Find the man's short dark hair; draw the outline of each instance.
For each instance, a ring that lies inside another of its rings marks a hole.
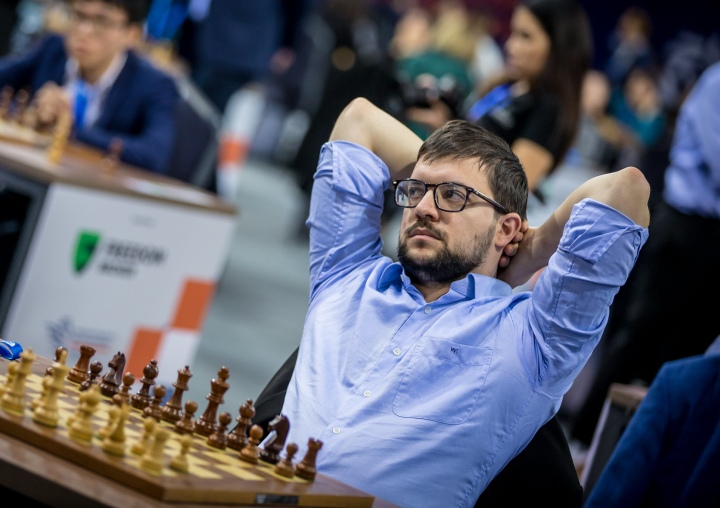
[[[518,158],[512,151],[506,141],[484,128],[463,120],[452,120],[432,133],[421,146],[417,158],[429,164],[445,159],[456,160],[475,159],[478,163],[478,169],[485,173],[494,199],[511,211],[519,214],[523,220],[527,216],[528,183],[526,175]]]
[[[76,2],[88,2],[97,1],[117,7],[126,13],[128,19],[128,23],[135,24],[142,24],[144,23],[148,13],[150,5],[150,0],[73,0]]]

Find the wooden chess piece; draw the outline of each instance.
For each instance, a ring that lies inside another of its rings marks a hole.
[[[102,371],[103,367],[102,362],[96,361],[91,363],[90,367],[90,371],[89,378],[82,382],[79,388],[80,391],[84,391],[88,389],[92,386],[97,385],[97,381]]]
[[[65,364],[68,352],[65,348],[60,354],[58,361],[54,362],[52,366],[52,376],[43,378],[43,386],[44,390],[40,403],[35,406],[33,413],[33,421],[51,428],[57,427],[59,419],[59,410],[58,401],[59,395],[64,386],[64,382],[70,368]]]
[[[214,432],[207,438],[207,444],[212,447],[225,450],[227,446],[227,429],[232,420],[232,415],[227,412],[223,412],[218,416],[219,424]]]
[[[104,440],[114,429],[116,423],[120,416],[121,408],[114,404],[107,410],[107,422],[105,426],[98,430],[97,434],[100,438]]]
[[[310,481],[314,480],[317,472],[316,467],[316,459],[318,451],[322,448],[323,442],[320,440],[315,439],[311,437],[308,441],[308,449],[305,456],[301,462],[296,466],[295,470],[296,476]]]
[[[131,450],[132,453],[142,456],[148,449],[153,437],[158,422],[152,418],[146,418],[143,423],[143,433],[141,439],[137,441],[132,445]]]
[[[209,402],[204,414],[195,422],[195,432],[206,437],[210,436],[215,430],[217,426],[216,417],[218,406],[224,402],[223,395],[229,389],[229,385],[226,381],[229,377],[229,371],[227,367],[223,366],[218,372],[218,377],[211,380],[211,391],[206,397]]]
[[[15,107],[11,115],[11,121],[17,123],[21,122],[29,103],[30,97],[29,92],[25,89],[20,89],[15,95]]]
[[[119,166],[121,153],[124,147],[122,139],[117,137],[111,139],[107,152],[103,158],[102,163],[102,169],[109,173],[115,172]]]
[[[292,442],[287,444],[286,451],[286,457],[278,462],[274,470],[278,474],[285,477],[290,478],[294,477],[295,473],[295,468],[293,464],[293,456],[297,453],[298,449],[298,445]]]
[[[0,388],[0,399],[8,389],[8,388],[12,386],[14,379],[17,374],[20,365],[16,362],[10,362],[7,369],[7,374],[5,379],[5,383]]]
[[[125,365],[125,357],[124,353],[118,352],[113,357],[108,364],[109,369],[107,373],[104,375],[100,384],[101,393],[107,397],[112,397],[119,392],[119,386],[120,386]]]
[[[53,363],[58,362],[63,351],[67,352],[67,348],[61,346],[55,349],[55,355]],[[52,376],[52,363],[45,371],[45,376]]]
[[[279,459],[279,455],[282,451],[286,441],[290,426],[288,418],[284,414],[279,414],[269,422],[267,430],[269,436],[259,454],[260,460],[272,464],[277,464]]]
[[[181,472],[189,472],[189,462],[187,456],[192,443],[192,437],[189,435],[185,435],[179,438],[181,447],[178,454],[174,456],[170,463],[170,467],[175,470]]]
[[[98,386],[94,385],[85,392],[82,392],[80,396],[80,403],[76,413],[68,418],[67,424],[69,428],[68,434],[71,438],[80,443],[86,445],[90,445],[94,434],[94,429],[92,421],[92,417],[102,397]]]
[[[136,394],[131,397],[131,403],[134,408],[142,410],[148,406],[151,400],[150,389],[155,383],[155,378],[157,378],[159,371],[156,360],[152,359],[143,370],[143,376],[141,379],[142,387]]]
[[[127,372],[123,375],[122,382],[122,386],[119,395],[123,400],[124,404],[130,404],[130,391],[135,381],[135,376],[131,372]]]
[[[121,457],[125,455],[125,442],[126,438],[125,433],[125,427],[129,414],[130,405],[123,403],[121,396],[118,417],[111,432],[107,435],[103,441],[102,448],[106,453],[116,456]]]
[[[172,396],[162,409],[162,420],[163,420],[169,423],[174,423],[178,421],[182,418],[182,399],[183,393],[189,389],[188,382],[192,375],[188,365],[178,371],[178,376],[176,381],[173,385],[174,389]]]
[[[171,435],[166,428],[159,428],[155,431],[152,445],[147,449],[140,462],[140,466],[146,470],[155,473],[160,473],[163,468],[163,453],[165,444]]]
[[[193,417],[198,408],[198,404],[194,401],[190,400],[185,403],[185,411],[182,419],[175,423],[175,431],[181,434],[185,434],[194,435],[194,424]]]
[[[250,429],[249,433],[248,444],[240,451],[240,459],[253,464],[258,464],[258,453],[259,451],[258,446],[263,436],[263,429],[258,425],[253,425]]]
[[[78,384],[82,384],[82,382],[89,378],[89,366],[91,358],[96,354],[96,349],[88,345],[80,345],[80,356],[77,362],[70,372],[67,377],[68,381]]]
[[[62,113],[59,117],[54,129],[52,140],[47,151],[47,159],[53,164],[58,164],[62,158],[68,139],[72,129],[72,118],[69,113]]]
[[[24,416],[26,390],[26,379],[32,372],[32,365],[36,358],[36,354],[29,348],[20,354],[20,364],[13,378],[13,383],[5,391],[0,401],[0,407],[6,411],[17,416]]]
[[[239,416],[236,418],[237,424],[228,437],[228,447],[239,452],[248,444],[247,435],[247,431],[252,424],[252,419],[256,413],[252,399],[247,399],[245,403],[239,408]]]
[[[159,384],[155,386],[153,393],[153,399],[149,406],[143,409],[142,417],[144,418],[151,417],[160,422],[162,417],[162,401],[166,393],[166,388],[162,385]]]

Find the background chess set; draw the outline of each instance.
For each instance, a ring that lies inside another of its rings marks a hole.
[[[152,376],[156,375],[157,365],[146,367],[142,387],[135,395],[129,392],[131,376],[123,372],[123,358],[119,352],[108,365],[113,364],[102,377],[96,373],[94,383],[90,383],[90,351],[85,347],[72,371],[64,362],[68,353],[59,347],[55,363],[41,357],[34,361],[32,350],[24,351],[19,362],[0,361],[0,432],[32,444],[156,499],[171,502],[236,503],[240,504],[357,507],[374,506],[372,496],[315,472],[314,461],[322,443],[314,440],[302,461],[292,465],[292,457],[297,448],[296,444],[288,443],[289,453],[281,454],[287,432],[282,423],[284,418],[280,416],[271,423],[279,432],[260,449],[257,445],[262,437],[262,428],[252,425],[252,401],[247,401],[236,420],[241,423],[228,433],[227,428],[232,419],[228,412],[222,412],[218,420],[216,413],[222,403],[224,377],[228,378],[225,366],[212,381],[207,407],[201,417],[191,422],[189,427],[201,431],[193,434],[181,431],[183,426],[188,427],[188,413],[177,415],[175,424],[165,420],[158,412],[175,413],[190,373],[188,368],[179,371],[177,384],[181,387],[161,408],[159,398],[149,400],[143,411],[131,403],[149,396]],[[80,439],[72,433],[81,420],[92,429],[89,440]],[[249,437],[249,445],[234,449],[227,446],[233,435],[242,441]],[[96,408],[83,415],[82,404],[92,403],[94,398],[98,399]],[[190,418],[197,405],[194,401],[185,401],[184,406],[191,409]],[[76,382],[84,376],[85,390]],[[150,433],[163,438],[156,444]],[[300,478],[295,472],[303,469],[305,478]]]

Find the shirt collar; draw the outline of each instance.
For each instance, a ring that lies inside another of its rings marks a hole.
[[[498,297],[509,296],[512,292],[511,287],[505,282],[489,276],[471,273],[466,277],[452,283],[448,295],[454,295],[453,299],[461,298],[466,299],[479,299],[489,297]],[[379,279],[378,288],[381,291],[392,285],[402,285],[410,292],[418,292],[412,285],[409,278],[398,261],[387,266],[383,271]]]
[[[91,85],[87,84],[97,96],[103,95],[110,89],[115,82],[126,62],[127,58],[127,52],[123,51],[115,56],[113,60],[97,82]],[[79,67],[76,59],[69,57],[66,64],[66,71],[67,83],[73,83],[80,80],[79,71]]]

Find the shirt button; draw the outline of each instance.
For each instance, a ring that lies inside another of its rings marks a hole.
[[[332,432],[335,434],[339,434],[341,431],[341,429],[337,427],[336,427],[332,429]]]
[[[429,314],[431,312],[431,308],[430,306],[426,306],[424,309],[424,313],[427,314]]]
[[[396,348],[393,349],[393,353],[395,356],[399,356],[401,353],[401,349],[396,347]]]
[[[371,395],[371,391],[369,390],[365,390],[363,393],[364,397],[369,397]]]

